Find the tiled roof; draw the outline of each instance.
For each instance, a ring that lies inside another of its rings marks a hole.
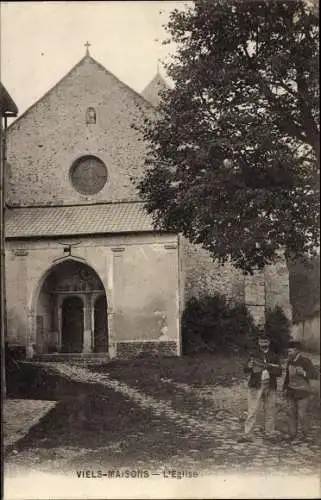
[[[115,203],[96,205],[68,206],[27,207],[15,208],[10,208],[6,210],[6,238],[20,238],[67,235],[74,235],[137,232],[146,232],[153,231],[152,220],[140,202],[133,203]]]

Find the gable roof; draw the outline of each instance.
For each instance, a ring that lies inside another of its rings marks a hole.
[[[51,206],[35,207],[7,208],[5,212],[6,216],[5,233],[6,238],[10,239],[17,238],[39,238],[43,237],[83,235],[119,233],[148,232],[154,232],[151,216],[147,213],[142,202],[125,202],[121,203],[109,203],[92,205],[72,206]]]
[[[165,81],[162,77],[158,71],[155,76],[142,92],[142,96],[148,101],[155,106],[159,104],[161,99],[159,95],[160,91],[168,89],[169,87]]]
[[[110,77],[119,85],[120,85],[130,93],[134,98],[141,102],[144,106],[152,107],[151,103],[147,100],[138,92],[133,89],[123,82],[101,64],[97,61],[87,52],[86,55],[77,63],[55,84],[43,95],[24,111],[14,122],[9,125],[8,129],[12,128],[27,114],[42,101],[53,92],[57,89],[64,80],[70,76],[81,66],[86,63],[91,63],[104,72]]]

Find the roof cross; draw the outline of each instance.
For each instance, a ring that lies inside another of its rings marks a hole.
[[[86,48],[86,55],[89,55],[89,47],[92,45],[87,41],[84,45]]]

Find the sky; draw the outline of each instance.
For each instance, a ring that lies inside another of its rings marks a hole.
[[[121,1],[49,2],[32,2],[1,2],[1,80],[19,108],[19,116],[68,72],[86,54],[84,44],[88,41],[91,45],[89,49],[91,56],[133,89],[140,93],[156,74],[158,62],[168,58],[169,54],[175,51],[174,45],[162,46],[161,41],[167,38],[163,25],[167,22],[170,12],[175,8],[185,8],[182,1]],[[164,71],[160,63],[160,73],[165,76]]]

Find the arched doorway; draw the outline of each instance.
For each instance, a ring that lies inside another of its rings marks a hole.
[[[78,353],[82,352],[83,346],[84,324],[84,315],[83,302],[80,297],[74,296],[63,299],[61,310],[61,321],[62,325],[61,332],[61,352],[66,353]]]
[[[97,274],[91,267],[84,263],[70,259],[67,259],[53,267],[43,282],[36,300],[36,345],[38,353],[75,353],[108,352],[107,300],[103,283]]]
[[[94,352],[107,352],[108,346],[108,335],[107,312],[107,303],[105,295],[101,295],[96,298],[94,305]]]

